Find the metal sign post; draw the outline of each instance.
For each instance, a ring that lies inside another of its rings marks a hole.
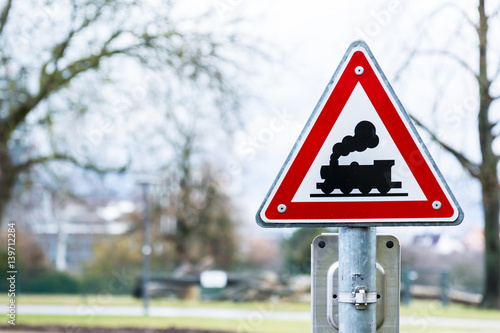
[[[399,242],[392,236],[376,236],[376,226],[451,226],[460,224],[464,216],[463,212],[409,117],[367,45],[361,41],[355,41],[349,47],[258,211],[255,219],[261,227],[340,227],[339,235],[325,234],[317,237],[312,244],[312,293],[313,333],[339,332],[344,333],[399,333],[399,303],[400,251]]]
[[[343,333],[376,333],[376,304],[377,300],[376,281],[376,228],[373,227],[369,228],[344,227],[339,229],[339,243],[338,247],[339,261],[339,272],[338,283],[339,289],[338,296],[339,331]]]

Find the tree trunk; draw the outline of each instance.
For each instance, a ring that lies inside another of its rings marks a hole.
[[[499,225],[500,203],[500,189],[498,179],[498,157],[494,154],[492,146],[495,137],[492,133],[493,124],[489,120],[489,112],[491,104],[493,100],[489,91],[491,83],[487,75],[488,63],[487,53],[488,41],[487,37],[488,31],[488,17],[485,12],[485,0],[479,0],[478,13],[479,11],[479,24],[477,28],[479,40],[479,74],[477,79],[479,88],[479,102],[478,127],[482,160],[480,175],[482,190],[482,201],[484,213],[485,225],[485,282],[481,306],[489,308],[500,308],[500,246]]]
[[[0,229],[1,229],[3,220],[5,216],[5,212],[8,204],[11,198],[12,192],[15,182],[15,175],[9,154],[6,140],[2,134],[0,134]]]
[[[2,227],[2,223],[5,216],[5,212],[11,198],[15,182],[15,176],[13,168],[8,151],[7,144],[0,140],[0,230]]]
[[[500,210],[500,196],[498,186],[490,186],[484,183],[483,188],[483,201],[485,224],[485,279],[483,295],[483,299],[480,307],[500,309],[500,257],[499,224],[498,222]]]

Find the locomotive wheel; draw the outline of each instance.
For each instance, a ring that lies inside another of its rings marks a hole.
[[[362,194],[366,195],[370,192],[372,188],[367,186],[360,186],[359,189]]]
[[[334,185],[330,182],[325,181],[324,183],[320,184],[320,188],[323,193],[326,194],[330,194],[334,189]]]
[[[378,187],[377,185],[377,189],[381,194],[385,194],[384,195],[388,193],[390,189],[390,185],[386,183],[382,184],[381,183]]]
[[[342,193],[346,195],[350,193],[353,189],[353,187],[348,185],[345,185],[340,188],[340,189]]]

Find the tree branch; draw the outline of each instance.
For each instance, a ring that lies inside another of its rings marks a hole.
[[[118,54],[124,54],[139,46],[139,44],[120,49],[113,50],[109,50],[108,47],[113,40],[123,33],[123,31],[118,31],[111,35],[109,39],[105,41],[99,53],[74,61],[63,69],[56,69],[50,74],[46,73],[46,68],[49,62],[44,65],[40,72],[40,79],[39,90],[37,94],[29,96],[25,102],[10,110],[9,116],[6,120],[7,130],[12,130],[18,126],[25,118],[27,114],[43,100],[53,93],[65,86],[78,75],[91,69],[97,69],[104,58],[108,58]],[[53,53],[55,57],[50,61],[57,61],[57,57],[63,55],[65,46],[69,43],[69,39],[64,42],[59,44],[54,48]],[[69,33],[68,38],[72,37],[75,33]]]
[[[85,163],[83,164],[77,161],[77,159],[71,156],[65,154],[57,153],[53,153],[55,154],[44,156],[36,157],[29,160],[23,163],[16,165],[13,169],[14,173],[22,172],[31,167],[35,165],[42,164],[53,161],[63,161],[68,162],[74,165],[87,170],[93,171],[100,174],[109,173],[122,173],[129,167],[130,161],[124,166],[119,168],[101,168],[91,163]]]
[[[1,35],[6,24],[8,18],[12,3],[12,0],[7,0],[7,2],[2,11],[0,18],[0,35]]]
[[[433,132],[420,121],[412,115],[410,115],[411,119],[420,127],[426,131],[431,137],[433,141],[437,143],[447,151],[452,154],[469,173],[473,177],[480,180],[480,166],[475,163],[471,161],[464,155],[445,143],[439,139],[437,137]]]
[[[490,83],[494,82],[499,77],[500,73],[500,60],[499,63],[497,66],[496,72],[495,73],[491,78]],[[499,97],[497,96],[495,97],[491,96],[493,100],[497,99]]]
[[[477,79],[478,79],[478,75],[470,65],[464,60],[457,55],[450,52],[451,51],[443,50],[422,50],[417,52],[430,55],[438,55],[445,56],[453,60],[469,72]]]
[[[426,53],[430,54],[435,53],[439,53],[443,56],[446,52],[446,55],[455,58],[454,60],[459,62],[463,66],[477,78],[477,75],[471,67],[464,61],[457,56],[445,51],[424,51],[418,50],[419,45],[420,46],[423,35],[423,33],[428,30],[424,29],[423,30],[416,39],[415,47],[409,48],[409,55],[407,59],[403,63],[395,73],[393,81],[397,81],[402,73],[408,66],[415,56],[417,56],[421,53]],[[454,3],[452,2],[447,2],[439,7],[428,15],[426,18],[426,21],[424,25],[429,25],[429,22],[435,18],[439,14],[443,11],[449,8],[457,11],[467,22],[472,27],[477,30],[478,26],[467,14],[467,13]]]
[[[430,12],[429,18],[433,18],[435,16],[439,14],[446,9],[450,8],[455,10],[461,14],[467,22],[473,26],[474,27],[476,27],[476,25],[472,19],[467,15],[467,13],[454,3],[452,2],[446,2],[446,3],[442,5],[435,10],[431,13]]]
[[[465,20],[472,26],[476,28],[477,28],[477,24],[470,18],[466,12],[455,4],[453,3],[451,6],[460,13]]]
[[[498,61],[497,67],[495,73],[496,74],[493,74],[490,80],[490,83],[495,82],[493,81],[497,80],[500,75],[500,61]],[[500,96],[498,96],[492,99],[496,99]]]
[[[492,18],[496,16],[500,13],[500,6],[496,8],[494,12],[493,10],[493,13],[489,15],[489,18]]]
[[[493,95],[495,96],[490,96],[491,100],[494,101],[499,99],[500,97],[500,95]]]
[[[56,82],[57,86],[51,91],[55,91],[69,83],[74,78],[81,73],[91,69],[97,69],[103,59],[111,57],[117,54],[124,54],[135,48],[136,46],[132,46],[125,48],[113,50],[108,50],[109,44],[123,32],[121,31],[115,33],[106,41],[98,54],[91,55],[85,58],[80,59],[75,61],[70,64],[65,68],[57,71],[55,77],[58,81]]]

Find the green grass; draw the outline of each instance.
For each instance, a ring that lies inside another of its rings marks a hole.
[[[400,306],[400,316],[425,317],[438,317],[461,318],[484,319],[491,319],[500,320],[500,310],[493,310],[481,309],[476,307],[457,304],[451,304],[447,307],[443,307],[440,301],[419,300],[415,300],[408,306]]]
[[[480,309],[476,307],[454,304],[447,307],[442,307],[440,301],[431,301],[415,300],[408,306],[401,306],[400,311],[401,316],[427,316],[461,318],[496,319],[500,320],[500,311]],[[142,301],[127,295],[89,295],[85,296],[79,295],[43,295],[25,294],[17,297],[18,304],[63,305],[96,305],[100,306],[111,305],[133,305],[138,306],[142,305]],[[244,309],[252,309],[270,306],[268,302],[248,302],[236,303],[224,301],[220,302],[211,302],[193,301],[169,299],[152,299],[149,306],[194,307]],[[279,302],[273,305],[273,309],[277,311],[299,311],[306,312],[310,311],[310,303],[299,303]],[[7,304],[8,300],[7,295],[4,294],[0,296],[0,304]]]
[[[153,328],[166,328],[170,327],[187,328],[214,329],[232,332],[275,333],[294,333],[310,331],[310,321],[282,321],[265,319],[261,316],[254,316],[245,319],[237,320],[198,318],[123,317],[119,316],[56,316],[20,315],[16,318],[18,324],[34,325],[57,325],[70,327],[77,326],[100,327],[130,327]],[[400,311],[401,316],[418,318],[433,317],[467,318],[480,319],[493,319],[500,320],[500,311],[479,309],[474,307],[452,304],[444,309],[439,301],[417,301],[412,302],[410,306],[401,306]],[[140,306],[142,302],[129,296],[91,295],[83,297],[79,295],[22,295],[17,298],[18,304],[55,304],[103,306],[108,305],[131,305]],[[244,309],[253,310],[261,308],[269,308],[269,303],[259,302],[234,303],[230,302],[208,302],[159,299],[152,299],[150,306],[192,307]],[[424,327],[417,325],[401,325],[401,332],[432,332],[471,331],[467,328],[445,327]],[[293,303],[279,302],[272,305],[273,311],[295,311],[310,312],[310,305],[306,303]],[[0,295],[0,304],[6,304],[8,298],[4,295]],[[477,329],[477,332],[487,332],[488,330]]]
[[[471,332],[471,328],[444,327],[442,326],[428,326],[424,328],[420,326],[412,326],[400,325],[400,332],[405,333],[421,333],[430,332],[428,333],[445,332],[447,333],[452,332],[467,332],[467,333]],[[490,328],[474,328],[474,332],[479,332],[492,333]]]
[[[17,317],[17,323],[32,326],[56,325],[60,326],[73,327],[105,327],[109,328],[124,327],[157,328],[167,328],[172,327],[181,328],[222,330],[232,332],[279,333],[301,333],[310,331],[310,322],[304,321],[289,321],[265,320],[261,317],[250,318],[243,320],[212,319],[180,318],[138,317],[101,316],[89,317],[67,316],[45,316],[23,315]]]
[[[142,306],[142,300],[134,298],[130,296],[122,295],[89,295],[85,296],[79,295],[46,295],[24,294],[16,298],[18,304],[57,305],[94,305],[103,306],[110,305],[131,306],[133,305],[138,306]],[[226,301],[208,302],[210,301],[195,301],[171,299],[150,299],[150,306],[188,307],[194,307],[244,309],[252,309],[265,307],[270,304],[267,302],[242,302],[238,303]],[[300,303],[278,302],[272,306],[277,311],[310,311],[310,303]],[[7,295],[0,295],[0,304],[7,304],[8,300]]]

